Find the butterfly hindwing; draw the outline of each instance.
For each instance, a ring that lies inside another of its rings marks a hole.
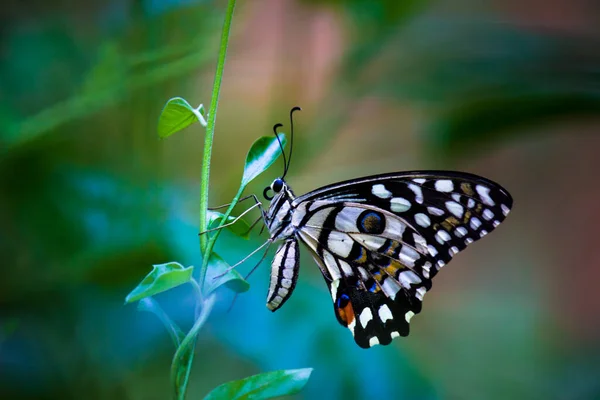
[[[363,348],[368,348],[378,344],[387,345],[397,336],[408,336],[410,319],[415,313],[411,310],[410,303],[404,292],[400,292],[395,300],[379,294],[363,290],[342,279],[330,282],[330,288],[335,295],[334,302],[334,312],[340,324],[349,328],[352,333],[357,344]]]
[[[309,246],[330,288],[337,320],[351,330],[357,343],[363,348],[376,344],[388,344],[394,337],[408,335],[410,318],[420,312],[423,296],[431,286],[430,280],[423,276],[423,267],[432,265],[432,260],[418,233],[394,214],[365,205],[352,203],[330,204],[326,202],[316,202],[310,206],[312,210],[299,233],[299,238]]]

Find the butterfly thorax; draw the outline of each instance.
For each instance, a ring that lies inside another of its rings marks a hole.
[[[292,236],[295,232],[295,227],[291,224],[293,211],[292,202],[295,198],[294,194],[287,184],[283,183],[283,185],[273,198],[265,217],[272,240],[276,241],[283,240]]]

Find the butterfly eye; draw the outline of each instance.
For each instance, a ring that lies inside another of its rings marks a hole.
[[[276,178],[278,179],[274,180],[271,186],[271,189],[276,193],[280,192],[283,187],[283,180],[279,178]]]

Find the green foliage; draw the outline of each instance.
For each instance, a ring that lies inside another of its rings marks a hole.
[[[228,382],[217,387],[206,396],[203,400],[218,400],[225,399],[238,400],[247,399],[260,400],[295,394],[299,392],[306,384],[312,372],[312,368],[304,369],[273,371],[256,375],[239,380]]]
[[[177,132],[198,121],[205,128],[207,124],[205,118],[204,106],[201,103],[197,108],[193,108],[185,99],[178,97],[169,100],[164,107],[160,115],[157,129],[159,137],[165,138]]]
[[[273,164],[277,158],[281,156],[281,148],[277,139],[270,136],[263,136],[253,143],[247,155],[244,170],[243,176],[240,188],[243,189],[253,180]],[[284,134],[277,134],[284,148],[286,143],[286,139]]]
[[[187,268],[176,262],[169,262],[169,263],[153,265],[153,269],[126,297],[125,302],[129,303],[140,300],[146,297],[155,295],[189,282],[192,276],[193,266]]]
[[[226,228],[236,235],[242,238],[247,239],[249,238],[249,232],[250,226],[245,220],[241,219],[236,220],[236,218],[232,216],[225,218],[225,214],[212,210],[207,210],[208,224],[208,230],[216,228],[220,225],[222,221],[226,224],[233,223]]]
[[[215,252],[213,251],[210,256],[208,265],[209,265],[203,289],[203,294],[207,295],[211,293],[221,286],[224,285],[231,290],[237,293],[241,293],[249,290],[250,285],[240,275],[235,269],[230,269],[230,265]]]

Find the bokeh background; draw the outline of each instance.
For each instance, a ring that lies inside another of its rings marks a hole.
[[[293,1],[239,1],[236,9],[217,120],[211,177],[211,205],[226,203],[235,194],[248,148],[257,137],[270,134],[274,122],[287,122],[288,109],[300,104],[293,161],[287,180],[298,194],[338,180],[382,172],[431,168],[457,169],[480,174],[502,183],[515,197],[514,213],[495,232],[460,255],[437,276],[422,313],[412,320],[411,336],[366,351],[357,347],[348,331],[337,324],[325,282],[308,254],[303,253],[300,281],[290,301],[275,314],[265,308],[269,269],[268,261],[250,277],[251,290],[239,296],[231,312],[232,293],[220,292],[217,307],[199,337],[188,399],[198,399],[218,384],[264,371],[313,367],[313,375],[299,399],[600,399],[600,134],[600,3],[590,0]],[[154,264],[172,261],[198,265],[198,204],[203,130],[198,124],[165,140],[158,140],[155,125],[166,99],[180,95],[196,105],[209,102],[226,2],[193,0],[3,1],[0,16],[0,399],[164,399],[170,397],[169,367],[174,348],[158,319],[122,301]],[[183,287],[156,298],[182,327],[190,328],[194,306],[191,288]],[[264,241],[265,235],[245,241],[227,232],[220,239],[216,250],[232,264]],[[258,194],[282,169],[279,161],[247,190]]]

